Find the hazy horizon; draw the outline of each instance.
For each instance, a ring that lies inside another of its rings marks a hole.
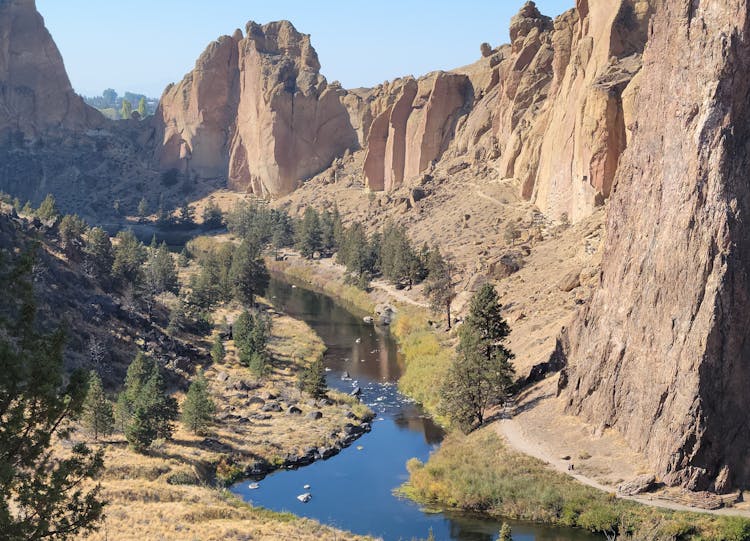
[[[178,81],[193,68],[195,61],[211,41],[244,26],[249,19],[262,23],[284,19],[290,20],[300,32],[310,35],[321,62],[321,72],[330,81],[339,80],[345,88],[370,87],[401,76],[419,75],[440,69],[448,70],[471,63],[480,58],[479,45],[488,41],[493,47],[508,42],[509,19],[520,9],[525,0],[482,1],[470,0],[459,3],[447,0],[399,3],[396,10],[375,9],[368,4],[340,5],[333,3],[312,4],[296,0],[277,1],[272,5],[255,1],[223,0],[212,3],[194,1],[162,0],[155,2],[132,0],[125,12],[121,4],[107,3],[95,4],[96,18],[85,16],[92,8],[91,0],[37,0],[37,6],[62,55],[74,89],[81,95],[98,96],[106,88],[113,88],[121,95],[127,90],[158,98],[167,84]],[[538,0],[536,4],[542,13],[554,17],[573,6],[573,0]]]

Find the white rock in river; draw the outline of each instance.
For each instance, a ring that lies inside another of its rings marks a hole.
[[[306,484],[302,487],[306,490],[308,490],[312,487],[308,484]]]
[[[253,482],[248,485],[248,488],[252,490],[255,490],[260,488],[258,483],[257,482]]]
[[[310,493],[305,493],[297,496],[297,498],[300,502],[304,503],[308,503],[311,499],[312,497]]]

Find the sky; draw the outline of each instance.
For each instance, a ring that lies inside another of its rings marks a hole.
[[[321,72],[330,81],[339,80],[345,88],[368,87],[405,75],[418,76],[437,69],[451,69],[474,62],[480,57],[479,46],[484,41],[494,46],[508,42],[509,21],[525,0],[374,0],[368,1],[294,0],[133,0],[118,2],[95,0],[37,0],[37,6],[61,52],[72,83],[77,92],[84,95],[100,95],[105,88],[115,88],[121,95],[128,90],[158,98],[167,84],[181,80],[207,45],[221,35],[230,34],[250,20],[260,23],[284,19],[290,20],[300,32],[310,34],[321,63]],[[572,7],[575,0],[537,0],[536,4],[544,15],[555,16]]]

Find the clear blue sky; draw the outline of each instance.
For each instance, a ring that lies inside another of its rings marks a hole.
[[[128,90],[158,97],[168,83],[178,81],[192,68],[197,57],[211,41],[244,26],[249,19],[262,23],[288,18],[301,32],[311,35],[322,65],[321,71],[330,81],[339,80],[346,87],[371,86],[393,78],[410,74],[417,76],[436,69],[452,69],[479,59],[479,45],[486,41],[495,46],[508,41],[508,22],[523,4],[523,0],[375,0],[371,1],[257,0],[130,0],[126,2],[91,0],[37,0],[37,6],[61,51],[74,88],[81,94],[96,95],[109,86],[121,93]],[[573,6],[575,0],[537,0],[537,7],[546,15],[555,16]]]

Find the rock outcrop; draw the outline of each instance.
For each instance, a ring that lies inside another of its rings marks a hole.
[[[245,37],[239,30],[214,42],[199,59],[194,70],[177,85],[168,87],[163,96],[157,116],[162,124],[158,127],[161,143],[155,155],[163,169],[173,168],[205,178],[227,176],[230,188],[274,197],[292,192],[302,180],[323,170],[348,149],[358,148],[357,135],[341,99],[345,93],[338,85],[328,84],[321,74],[319,61],[307,35],[300,34],[288,21],[282,21],[261,26],[252,22],[247,24]]]
[[[458,118],[472,96],[469,80],[465,75],[442,72],[435,72],[416,81],[410,77],[400,82],[392,96],[396,98],[375,117],[367,136],[367,153],[364,165],[365,184],[369,189],[390,191],[400,187],[405,178],[414,178],[426,170],[442,156],[452,140]]]
[[[554,218],[566,215],[573,222],[588,215],[610,195],[619,158],[627,144],[627,127],[633,103],[622,104],[631,82],[640,69],[640,56],[647,37],[646,31],[652,8],[649,2],[638,0],[606,0],[589,5],[588,0],[579,0],[576,6],[553,21],[539,13],[533,2],[527,2],[511,23],[511,44],[500,48],[474,65],[457,71],[470,74],[479,99],[455,138],[455,153],[471,153],[479,163],[499,155],[498,164],[502,176],[520,180],[522,195]]]
[[[105,119],[95,110],[87,106],[73,90],[65,69],[61,55],[45,26],[43,19],[36,9],[35,0],[0,0],[0,133],[14,132],[27,137],[39,136],[51,129],[81,130],[102,125]]]
[[[571,329],[567,386],[563,391],[569,412],[580,415],[595,425],[615,427],[636,448],[644,452],[664,482],[697,490],[709,489],[721,493],[750,483],[750,432],[745,408],[750,379],[750,224],[750,188],[748,184],[750,92],[750,20],[747,0],[723,0],[711,3],[664,0],[657,3],[645,52],[629,142],[614,180],[617,187],[610,204],[600,286]]]

